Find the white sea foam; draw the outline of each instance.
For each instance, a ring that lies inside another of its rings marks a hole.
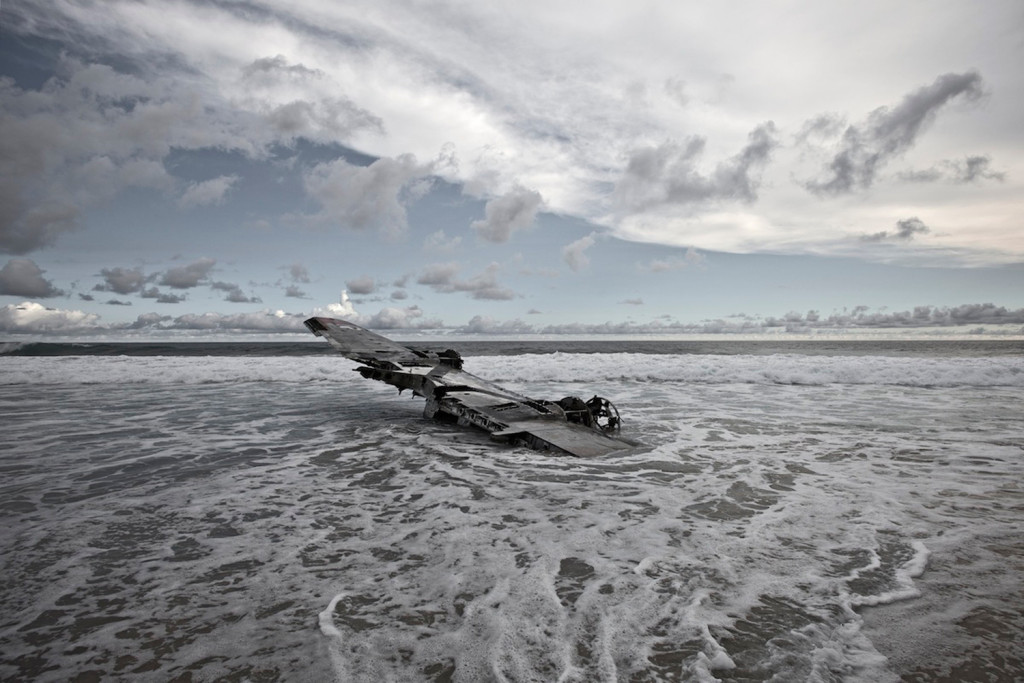
[[[930,552],[923,542],[916,540],[910,542],[915,554],[894,572],[895,587],[891,590],[884,591],[873,595],[855,595],[850,597],[849,604],[856,607],[865,606],[875,606],[918,597],[921,592],[912,580],[923,574],[927,565]],[[880,567],[881,563],[876,554],[868,568],[873,569]]]
[[[819,386],[832,384],[926,387],[991,386],[1024,387],[1024,357],[962,358],[929,358],[865,356],[729,355],[572,354],[556,353],[518,356],[467,357],[465,370],[497,382],[616,382],[728,384],[733,383]],[[351,371],[356,365],[342,358],[309,356],[285,357],[0,357],[0,384],[101,384],[105,383],[190,384],[237,382],[273,382],[344,381],[358,378]]]
[[[1019,378],[1020,360],[718,356],[560,356],[468,358],[467,368],[540,398],[596,391],[616,400],[628,434],[643,446],[618,458],[565,459],[491,444],[485,435],[421,419],[422,400],[398,399],[389,387],[361,379],[346,361],[327,358],[2,358],[4,429],[0,433],[1,497],[7,530],[0,546],[9,580],[0,591],[5,616],[0,679],[28,679],[33,657],[60,672],[96,671],[143,680],[249,678],[372,680],[784,680],[888,681],[957,652],[1001,651],[1021,619],[991,610],[1019,592],[1021,569],[1007,559],[1019,542],[1023,392],[1018,384],[990,381],[999,371]],[[935,623],[958,621],[986,628],[940,631]],[[1003,670],[1006,679],[1020,672],[1002,651]],[[901,644],[907,653],[898,670],[890,655]],[[902,620],[871,620],[896,609]]]

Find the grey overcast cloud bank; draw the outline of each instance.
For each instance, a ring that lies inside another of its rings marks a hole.
[[[1024,302],[1024,146],[1018,117],[1024,103],[1024,7],[1018,2],[925,2],[517,3],[87,1],[55,0],[46,3],[6,2],[0,8],[0,264],[0,332],[8,335],[245,332],[299,332],[308,314],[338,315],[380,329],[446,329],[468,334],[678,333],[950,328],[981,333],[1022,333]]]

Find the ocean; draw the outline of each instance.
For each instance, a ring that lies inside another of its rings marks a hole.
[[[584,460],[491,443],[486,434],[422,419],[423,401],[362,378],[324,343],[7,344],[0,347],[0,565],[0,680],[13,681],[1017,681],[1024,679],[1024,348],[1020,341],[705,342],[536,340],[439,344],[463,351],[466,370],[536,398],[602,395],[616,403],[634,450],[611,457]]]

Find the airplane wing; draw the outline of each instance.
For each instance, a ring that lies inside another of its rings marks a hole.
[[[589,457],[603,455],[630,448],[635,445],[614,436],[620,425],[618,413],[610,402],[595,396],[590,402],[571,396],[556,401],[534,399],[508,390],[463,370],[461,357],[454,351],[433,352],[404,346],[347,321],[314,316],[303,323],[313,334],[323,337],[344,356],[363,365],[355,369],[364,377],[388,383],[401,390],[408,389],[427,399],[424,416],[483,429],[498,441],[523,444],[535,449],[561,451],[572,455]]]
[[[345,357],[368,365],[393,364],[407,366],[435,366],[443,363],[437,353],[416,350],[399,344],[359,326],[344,320],[322,317],[313,317],[303,323],[313,334],[324,338]]]

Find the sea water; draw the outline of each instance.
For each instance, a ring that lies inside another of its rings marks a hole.
[[[284,356],[224,346],[214,355],[195,355],[170,347],[134,355],[125,348],[18,351],[0,357],[0,679],[7,681],[131,680],[150,681],[891,681],[1021,680],[1024,668],[1024,355],[1017,346],[806,347],[678,348],[621,343],[579,353],[533,347],[477,345],[465,369],[538,399],[602,394],[619,406],[626,436],[640,444],[627,454],[593,459],[562,457],[491,443],[486,434],[422,419],[422,401],[357,376],[350,361],[318,350]]]

